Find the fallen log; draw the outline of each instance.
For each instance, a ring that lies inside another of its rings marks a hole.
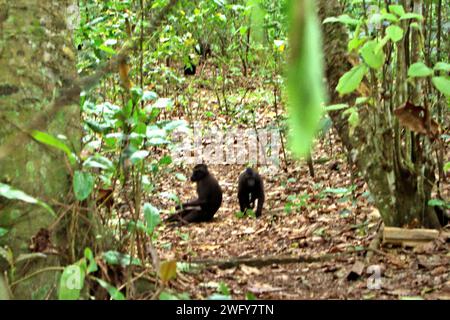
[[[343,256],[347,256],[350,252],[346,253],[329,254],[317,255],[291,256],[272,256],[252,258],[250,257],[242,257],[227,259],[220,260],[210,259],[202,259],[190,261],[190,263],[197,264],[201,264],[205,266],[217,266],[224,269],[228,268],[232,268],[243,264],[248,266],[257,267],[261,267],[276,264],[305,263],[321,262],[336,259],[342,258]]]
[[[446,232],[441,232],[437,230],[433,229],[407,229],[392,227],[384,227],[383,236],[383,243],[394,244],[413,247],[423,244],[427,242],[433,241],[441,235],[448,240],[450,237],[450,233]]]

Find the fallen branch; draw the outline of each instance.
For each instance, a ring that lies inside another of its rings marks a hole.
[[[217,266],[224,269],[228,268],[232,268],[244,264],[248,266],[261,267],[276,264],[305,263],[310,263],[327,261],[341,258],[347,254],[340,253],[338,254],[308,255],[300,256],[272,256],[252,258],[233,258],[226,260],[204,259],[194,260],[190,263],[197,264],[201,264],[205,266]]]

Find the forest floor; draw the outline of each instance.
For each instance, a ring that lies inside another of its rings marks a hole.
[[[174,293],[188,293],[191,299],[205,299],[224,290],[218,290],[225,284],[232,299],[245,299],[250,297],[260,299],[450,299],[450,244],[441,238],[416,248],[379,246],[374,252],[365,250],[378,235],[382,222],[378,211],[373,205],[365,183],[358,175],[355,168],[350,168],[340,142],[331,129],[327,136],[316,142],[313,152],[315,178],[310,176],[306,162],[289,160],[282,168],[275,169],[261,166],[258,170],[264,179],[266,199],[262,216],[257,219],[249,217],[239,218],[234,214],[239,211],[237,195],[237,179],[245,166],[239,165],[209,165],[210,171],[218,180],[224,192],[222,206],[211,222],[174,227],[166,224],[159,225],[156,246],[161,260],[174,259],[178,262],[235,260],[239,258],[254,258],[253,263],[242,263],[224,268],[213,264],[202,268],[188,268],[178,272],[176,279],[170,282],[169,287]],[[195,198],[195,186],[192,182],[175,179],[172,174],[160,177],[164,181],[154,193],[169,192],[178,194],[182,202]],[[174,202],[163,197],[154,197],[151,202],[161,208],[174,208]],[[264,118],[274,116],[269,107],[259,113],[258,126],[273,120]],[[263,260],[269,257],[291,257],[290,261],[268,263]],[[448,198],[450,194],[449,184],[442,186],[443,197]],[[191,167],[175,169],[189,178]],[[223,124],[229,121],[218,117],[215,121]],[[208,101],[213,95],[207,93],[203,98]],[[366,252],[372,252],[373,256],[368,260]],[[299,262],[293,262],[291,258],[297,258]]]
[[[257,258],[273,256],[290,257],[311,256],[318,257],[317,261],[253,266],[242,264],[226,268],[210,266],[199,271],[180,273],[171,285],[175,292],[188,292],[191,298],[204,299],[217,292],[220,284],[225,282],[233,299],[245,299],[249,293],[259,299],[403,299],[411,298],[450,299],[450,244],[440,239],[417,248],[381,247],[368,262],[363,247],[368,247],[381,225],[381,220],[377,209],[371,204],[365,183],[357,177],[355,181],[356,189],[351,193],[351,173],[339,144],[332,136],[334,150],[330,154],[330,144],[317,143],[314,157],[328,159],[322,163],[315,163],[315,178],[310,177],[306,163],[289,163],[287,171],[267,172],[260,168],[265,183],[266,201],[262,217],[258,219],[249,217],[237,218],[234,213],[239,211],[237,196],[237,180],[243,166],[212,166],[211,171],[218,179],[224,191],[223,204],[212,222],[188,225],[175,228],[164,225],[159,228],[158,249],[162,259],[175,259],[179,262],[202,259],[213,260],[232,260],[236,258]],[[184,201],[194,197],[195,186],[189,182],[179,183],[175,186],[167,186],[178,191]],[[288,214],[285,209],[285,205],[291,202],[299,204]],[[288,199],[289,195],[298,195],[297,200]],[[370,266],[376,266],[371,273],[366,272]],[[369,289],[375,284],[379,284],[379,289]]]

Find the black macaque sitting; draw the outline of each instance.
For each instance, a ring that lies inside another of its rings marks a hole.
[[[238,187],[238,196],[240,207],[241,212],[244,213],[249,209],[253,209],[255,205],[255,201],[257,201],[257,207],[255,213],[256,217],[260,217],[262,213],[262,210],[265,198],[264,191],[263,181],[261,177],[257,172],[250,168],[248,168],[239,176]]]
[[[166,220],[166,222],[180,221],[185,224],[193,222],[202,222],[211,220],[222,204],[222,190],[217,180],[210,174],[206,165],[204,164],[199,164],[194,167],[193,172],[190,180],[197,183],[197,189],[198,199],[188,202],[176,207],[177,212]]]

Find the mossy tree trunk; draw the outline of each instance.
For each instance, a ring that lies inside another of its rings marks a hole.
[[[413,150],[408,150],[408,143],[400,143],[400,138],[404,141],[410,137],[410,133],[402,133],[397,120],[393,114],[393,110],[405,104],[407,96],[401,87],[406,85],[406,67],[400,58],[396,72],[397,89],[394,93],[396,104],[391,100],[381,99],[378,89],[378,83],[367,83],[373,99],[377,102],[375,106],[364,106],[358,107],[360,123],[351,135],[347,118],[343,113],[338,111],[330,112],[334,125],[340,137],[356,163],[366,182],[378,208],[385,224],[389,226],[421,225],[436,228],[440,226],[434,211],[427,204],[431,196],[431,192],[435,182],[435,167],[428,137],[419,137],[415,145],[409,147]],[[347,50],[348,35],[345,27],[339,23],[322,24],[323,34],[325,69],[329,92],[330,104],[347,103],[352,106],[357,96],[353,93],[340,98],[335,89],[341,76],[352,68]],[[327,17],[342,15],[341,7],[338,1],[318,0],[319,17],[322,21]],[[402,43],[399,47],[399,56],[404,55],[405,46],[411,45]],[[373,73],[370,81],[376,81]]]
[[[41,1],[15,0],[0,0],[0,146],[19,130],[28,126],[37,114],[42,114],[58,95],[62,88],[72,83],[76,75],[76,56],[68,20],[69,6],[77,4],[75,0]],[[55,209],[58,215],[65,211],[60,205],[68,202],[71,181],[65,156],[62,152],[39,143],[27,137],[16,141],[16,149],[4,159],[0,160],[0,181],[44,201]],[[63,233],[50,232],[50,246],[46,248],[43,253],[54,252],[45,258],[27,260],[15,265],[16,270],[13,275],[9,264],[0,255],[0,271],[9,270],[9,279],[14,298],[26,299],[31,298],[55,298],[59,273],[55,272],[38,272],[47,267],[54,267],[60,264],[65,238]],[[0,227],[8,230],[7,235],[0,238],[0,246],[10,248],[15,258],[22,254],[30,253],[30,241],[41,229],[50,230],[56,219],[40,207],[0,197]],[[49,126],[42,130],[54,136],[66,136],[65,143],[77,153],[79,152],[81,135],[79,101],[79,97],[72,97],[72,101],[66,101],[66,105],[59,113],[45,115],[51,120]],[[32,273],[37,274],[24,281],[14,282]]]

